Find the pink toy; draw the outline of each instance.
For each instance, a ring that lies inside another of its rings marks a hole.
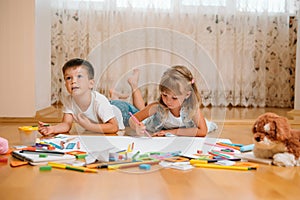
[[[0,154],[5,154],[8,150],[8,141],[5,139],[0,137]]]

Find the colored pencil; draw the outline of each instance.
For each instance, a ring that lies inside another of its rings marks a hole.
[[[21,150],[20,153],[30,153],[39,154],[43,153],[50,154],[62,155],[66,154],[63,152],[48,150]]]
[[[244,166],[226,166],[222,165],[210,164],[202,164],[198,163],[200,164],[194,164],[193,166],[197,167],[206,168],[221,169],[237,170],[247,171],[248,170],[256,169],[256,168]]]
[[[91,169],[86,167],[82,167],[69,165],[58,163],[53,162],[49,162],[48,165],[53,167],[56,168],[71,170],[83,172],[89,172],[98,173],[98,170],[94,169]]]
[[[109,169],[115,170],[113,169],[118,169],[127,168],[139,166],[141,164],[156,164],[160,162],[160,160],[151,160],[149,161],[133,162],[129,163],[119,164],[108,165],[107,169],[108,168]]]

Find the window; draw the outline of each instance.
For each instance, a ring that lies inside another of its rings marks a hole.
[[[105,4],[110,4],[111,9],[119,9],[131,8],[139,10],[145,10],[143,9],[153,8],[171,12],[177,8],[181,8],[185,10],[193,12],[198,7],[206,7],[214,10],[222,7],[224,9],[241,12],[258,12],[281,13],[286,13],[295,14],[295,9],[293,5],[294,0],[234,0],[236,1],[228,0],[117,0],[113,1],[107,0],[71,0],[67,1],[59,1],[60,5],[65,4],[62,2],[68,3],[69,6],[75,8],[82,3],[86,3],[91,2],[95,8],[101,10]]]
[[[117,0],[116,2],[116,6],[118,7],[125,8],[130,6],[131,7],[139,9],[151,8],[152,7],[154,8],[167,10],[171,9],[171,0],[129,0],[131,1],[125,0]]]
[[[201,0],[203,1],[195,0],[182,0],[182,5],[187,6],[201,6],[199,5],[206,6],[226,6],[226,0]]]

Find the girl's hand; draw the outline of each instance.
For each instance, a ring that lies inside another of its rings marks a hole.
[[[136,134],[139,136],[144,136],[146,131],[146,127],[143,123],[139,123],[139,125],[136,125]]]
[[[49,124],[39,121],[38,124],[38,130],[43,136],[47,136],[53,134],[54,132],[54,127],[49,125]]]
[[[164,137],[166,135],[167,131],[162,130],[162,131],[157,132],[153,134],[153,136],[158,137]]]

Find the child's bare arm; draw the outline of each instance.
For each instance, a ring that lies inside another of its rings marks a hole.
[[[72,126],[73,118],[73,116],[71,114],[65,113],[63,116],[62,122],[58,124],[53,126],[48,126],[50,125],[43,123],[45,122],[41,122],[37,123],[39,124],[38,129],[41,134],[45,136],[53,134],[65,133],[69,132]]]
[[[153,136],[159,136],[157,137],[163,136],[167,136],[168,133],[170,133],[177,136],[181,136],[198,137],[202,137],[206,136],[206,132],[205,135],[199,128],[195,127],[196,128],[182,128],[172,129],[164,130],[154,133]]]
[[[94,132],[103,133],[115,133],[117,132],[119,128],[118,127],[118,123],[115,117],[109,120],[105,123],[101,124],[91,122],[87,117],[82,114],[78,114],[80,115],[74,116],[74,117],[76,120],[78,124],[79,124],[87,130]]]
[[[139,134],[139,132],[143,132],[145,129],[145,125],[141,122],[145,119],[152,115],[157,111],[157,107],[158,103],[152,103],[148,105],[145,108],[134,114],[134,117],[141,123],[137,124],[137,122],[135,120],[134,121],[132,116],[129,120],[129,125],[132,129],[136,130],[137,134]]]
[[[195,116],[194,119],[193,119],[197,126],[197,130],[196,135],[198,137],[205,137],[207,133],[208,130],[207,127],[205,119],[199,108],[198,108]]]
[[[179,128],[175,129],[163,130],[153,134],[153,136],[164,136],[168,133],[179,136],[184,136],[201,137],[205,137],[207,133],[207,128],[205,120],[201,112],[200,113],[200,109],[198,109],[196,114],[193,120],[196,123],[197,127],[193,128]]]

